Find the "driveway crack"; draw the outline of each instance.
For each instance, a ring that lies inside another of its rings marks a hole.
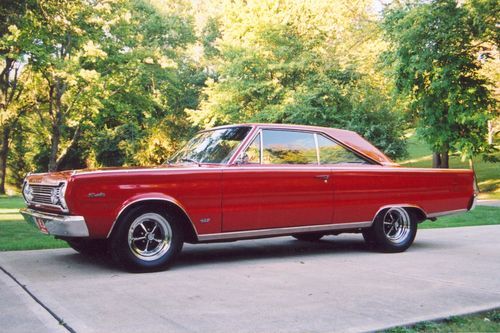
[[[57,320],[60,325],[64,327],[67,331],[72,333],[76,333],[76,331],[60,317],[46,305],[28,289],[28,287],[20,282],[18,279],[5,269],[1,266],[0,265],[0,270],[2,271],[8,276],[26,292],[30,297],[50,314],[53,318]]]

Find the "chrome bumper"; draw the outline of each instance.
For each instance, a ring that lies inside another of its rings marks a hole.
[[[42,212],[27,208],[19,210],[26,221],[36,227],[42,232],[50,235],[70,237],[88,237],[89,233],[84,217],[80,216],[61,215]]]

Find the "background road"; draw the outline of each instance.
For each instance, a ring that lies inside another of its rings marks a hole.
[[[50,314],[30,297],[7,273],[24,285],[51,311],[77,332],[297,332],[368,331],[409,323],[500,307],[500,226],[456,228],[422,230],[418,232],[415,244],[404,254],[384,254],[367,251],[360,235],[329,236],[317,243],[299,242],[290,237],[205,245],[186,245],[176,265],[169,271],[146,274],[123,273],[107,260],[83,257],[68,249],[0,253],[0,315],[0,327],[7,332],[37,331],[42,332],[66,331]]]

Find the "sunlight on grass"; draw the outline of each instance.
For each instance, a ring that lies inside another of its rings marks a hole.
[[[500,163],[485,162],[479,157],[474,160],[474,166],[481,194],[480,195],[480,199],[500,199]],[[400,165],[405,167],[426,168],[432,168],[432,153],[431,151],[423,140],[419,139],[414,130],[410,130],[406,134],[408,146],[409,159],[397,161]],[[450,158],[450,168],[465,169],[469,169],[469,161],[461,161],[460,157],[456,155],[452,155]],[[500,152],[496,152],[495,156],[500,159]]]

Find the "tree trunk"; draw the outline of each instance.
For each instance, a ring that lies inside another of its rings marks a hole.
[[[443,149],[441,153],[441,164],[440,168],[449,168],[449,148],[448,144],[446,144]]]
[[[63,123],[63,115],[62,97],[65,91],[65,84],[58,79],[55,85],[55,110],[54,119],[52,125],[51,149],[50,153],[48,169],[49,173],[57,170],[57,161],[59,146],[61,139],[61,130]]]
[[[441,157],[440,153],[434,152],[433,151],[432,168],[440,168],[441,164]]]
[[[0,151],[0,194],[4,194],[6,193],[5,188],[6,172],[7,164],[7,160],[9,145],[9,139],[10,129],[7,125],[3,127],[2,132],[2,141]]]
[[[49,160],[48,171],[51,172],[56,171],[57,165],[57,155],[60,141],[61,131],[60,133],[59,121],[56,121],[52,126],[51,147]]]
[[[446,147],[440,152],[433,152],[432,167],[435,168],[449,168],[449,151],[447,147]]]

